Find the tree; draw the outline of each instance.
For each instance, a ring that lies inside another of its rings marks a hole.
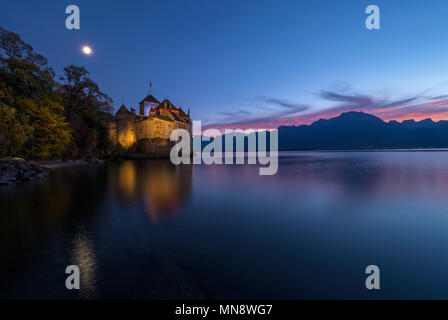
[[[42,159],[50,158],[56,156],[60,156],[65,150],[71,139],[71,130],[69,129],[69,125],[63,115],[58,112],[54,112],[54,105],[50,102],[41,102],[38,105],[33,99],[27,99],[22,102],[24,106],[27,106],[27,114],[29,115],[34,130],[33,137],[28,144],[29,149],[27,153],[30,157]]]
[[[70,140],[70,128],[64,117],[64,109],[58,91],[58,84],[54,79],[54,72],[47,64],[46,60],[42,55],[35,53],[31,46],[23,42],[19,35],[8,31],[0,27],[0,99],[1,111],[11,125],[0,136],[0,143],[9,146],[2,149],[6,155],[17,156],[24,156],[28,158],[44,158],[60,156]]]
[[[107,95],[100,90],[98,84],[93,81],[88,77],[89,73],[84,67],[71,65],[64,68],[64,76],[60,78],[63,82],[61,89],[62,102],[65,109],[65,116],[68,120],[72,129],[73,135],[73,141],[68,147],[65,153],[66,157],[89,156],[102,156],[111,148],[108,136],[108,125],[107,123],[111,116],[113,100]]]
[[[16,116],[16,110],[7,106],[6,104],[0,102],[0,155],[1,157],[9,155],[17,155],[20,151],[25,142],[26,142],[32,131],[32,127],[26,124],[28,123],[27,119],[21,119]]]

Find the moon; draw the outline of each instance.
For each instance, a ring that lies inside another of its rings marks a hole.
[[[92,50],[90,46],[85,45],[85,46],[82,47],[82,52],[86,55],[90,55],[92,54]]]

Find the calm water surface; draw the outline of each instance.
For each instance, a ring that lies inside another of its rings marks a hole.
[[[222,166],[174,166],[167,160],[151,160],[112,162],[105,165],[62,169],[44,179],[20,185],[0,187],[0,298],[50,299],[98,299],[245,298],[448,298],[448,152],[289,152],[280,154],[278,174],[271,176],[259,176],[256,165]],[[381,270],[381,290],[372,292],[365,289],[365,266],[377,264]],[[65,267],[71,264],[79,265],[81,272],[81,291],[65,290]]]

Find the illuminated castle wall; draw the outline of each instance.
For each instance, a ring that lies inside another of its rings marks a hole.
[[[169,140],[172,130],[179,128],[186,129],[191,134],[191,127],[190,110],[186,113],[180,108],[175,107],[170,101],[166,99],[161,102],[151,95],[149,95],[139,103],[140,107],[138,116],[134,108],[129,109],[123,104],[116,114],[113,121],[109,123],[109,135],[110,139],[113,144],[119,144],[132,153],[155,153],[163,155],[169,155],[169,151],[173,143]]]

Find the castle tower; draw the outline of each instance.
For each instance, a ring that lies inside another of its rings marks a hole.
[[[135,109],[131,108],[131,111],[123,104],[119,109],[116,114],[116,120],[115,125],[110,127],[110,130],[115,130],[116,138],[111,140],[118,143],[127,149],[131,148],[137,141],[135,127],[134,123],[135,121]],[[110,136],[114,134],[110,133]]]
[[[116,115],[115,115],[117,119],[125,119],[127,120],[130,116],[131,114],[127,107],[126,107],[123,103],[117,112]]]
[[[148,116],[151,108],[157,108],[157,107],[160,103],[155,97],[149,94],[149,95],[144,98],[139,104],[140,108],[140,112],[139,114],[143,116]]]

